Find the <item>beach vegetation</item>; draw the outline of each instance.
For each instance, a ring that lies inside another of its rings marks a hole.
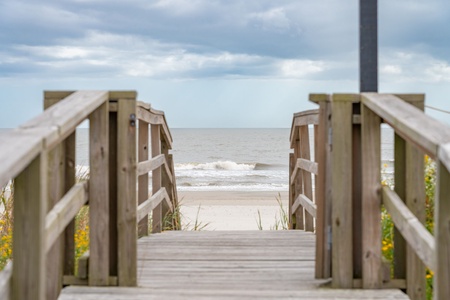
[[[425,226],[432,234],[434,229],[434,200],[436,181],[436,163],[430,157],[426,155],[424,160],[425,182],[425,211],[426,217],[425,222]],[[393,271],[393,267],[394,243],[394,223],[384,207],[382,207],[381,221],[382,223],[382,250],[383,258],[391,264],[391,274]],[[426,291],[427,299],[432,299],[433,285],[433,272],[427,268],[426,275],[426,280],[427,284]],[[390,188],[394,188],[393,180],[387,178],[382,181],[383,185],[389,186]]]
[[[284,206],[282,200],[281,195],[279,192],[277,196],[276,195],[276,200],[278,205],[278,209],[274,217],[274,221],[273,225],[271,225],[269,229],[272,230],[288,230],[289,228],[289,215]],[[260,230],[264,230],[263,228],[261,214],[259,208],[257,211],[257,217],[256,221],[258,229]]]

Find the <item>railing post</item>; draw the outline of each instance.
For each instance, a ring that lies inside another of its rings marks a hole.
[[[137,120],[136,111],[136,94],[134,93],[133,97],[119,97],[118,102],[118,108],[117,125],[118,137],[117,160],[118,164],[117,189],[118,209],[117,213],[118,243],[118,286],[137,286],[137,280],[137,198],[136,192],[137,182],[137,167],[136,146],[137,142],[136,135]]]
[[[172,198],[171,183],[169,178],[169,174],[167,174],[166,169],[167,171],[166,167],[162,167],[161,170],[161,186],[166,189],[167,194],[170,198],[170,202],[172,202]],[[169,149],[167,144],[165,140],[161,138],[161,153],[165,156],[165,160],[167,164],[167,168],[168,167],[169,161]],[[165,228],[168,224],[165,224],[167,220],[166,220],[169,210],[167,206],[163,201],[161,206],[162,212],[162,221],[161,230],[164,230]]]
[[[441,151],[439,159],[437,163],[437,179],[435,203],[435,240],[436,262],[436,269],[434,275],[434,299],[450,299],[450,232],[450,171],[450,157],[446,156],[444,159],[444,153]],[[446,144],[445,147],[448,154],[450,150],[450,144]]]
[[[332,97],[332,149],[331,154],[332,158],[332,190],[333,194],[332,215],[332,238],[333,242],[332,251],[332,286],[336,288],[353,288],[353,267],[352,206],[352,125],[353,121],[352,104],[355,95],[338,95],[334,94]]]
[[[148,141],[149,133],[149,124],[143,120],[139,120],[139,133],[138,150],[139,162],[148,160],[149,154],[149,145]],[[149,186],[148,173],[139,176],[138,183],[139,188],[138,189],[139,192],[138,197],[138,204],[140,204],[147,200],[149,195]],[[139,222],[138,227],[138,236],[144,236],[148,235],[148,216]]]
[[[160,125],[152,124],[151,127],[151,143],[152,157],[155,157],[161,154],[161,140]],[[153,210],[152,215],[152,233],[158,233],[162,231],[162,203],[156,206]],[[161,167],[159,167],[152,171],[152,193],[154,194],[160,190],[161,186]]]
[[[48,193],[46,214],[54,207],[63,195],[66,190],[65,175],[65,143],[63,142],[56,146],[55,148],[48,152],[48,184],[47,191]],[[51,300],[56,300],[58,297],[63,285],[62,281],[63,281],[64,248],[65,240],[63,235],[61,235],[47,253],[46,280],[46,299]],[[57,103],[62,99],[59,97],[54,98],[51,93],[44,93],[44,110]]]
[[[307,160],[310,160],[311,156],[310,144],[309,137],[309,130],[308,125],[300,127],[299,131],[300,145],[301,149],[300,150],[300,157]],[[303,194],[310,199],[313,200],[312,183],[312,174],[306,170],[302,170],[303,188]],[[314,230],[314,220],[312,216],[305,209],[305,230],[313,232]]]
[[[291,184],[291,179],[295,165],[295,158],[294,153],[289,153],[289,203],[288,207],[289,211],[289,229],[295,229],[296,227],[296,220],[295,215],[292,210],[292,207],[294,203],[295,199],[295,184]]]
[[[47,203],[47,152],[43,152],[29,164],[27,168],[15,179],[14,194],[14,218],[15,222],[13,230],[13,247],[14,257],[12,281],[12,295],[14,300],[42,300],[46,299],[46,277],[45,270],[46,266],[45,227],[45,219]]]
[[[304,218],[304,210],[303,206],[300,205],[294,213],[293,211],[295,218],[295,227],[294,229],[304,230],[305,229]],[[302,172],[299,172],[295,181],[294,182],[294,193],[293,202],[296,202],[295,201],[299,195],[303,193],[303,189],[302,182],[303,184],[302,176]],[[299,158],[301,157],[300,140],[300,131],[299,134],[299,139],[295,141],[294,146],[294,166]],[[293,129],[296,130],[300,130],[297,128]]]
[[[362,287],[366,289],[378,289],[382,287],[382,269],[381,236],[381,196],[380,192],[381,186],[380,182],[381,162],[381,119],[366,106],[361,105],[362,141],[362,203],[361,210],[364,220],[362,224]]]
[[[395,191],[421,223],[425,224],[425,198],[424,175],[424,162],[423,153],[414,146],[407,142],[399,135],[395,134],[395,143],[394,147],[395,155],[395,170],[394,174],[395,182]],[[402,279],[406,279],[407,294],[412,299],[425,299],[426,293],[425,267],[423,263],[411,247],[409,247],[399,231],[395,227],[394,232],[394,278]],[[424,109],[424,95],[395,95],[423,111]]]
[[[109,276],[110,272],[109,263],[109,224],[110,220],[109,201],[109,185],[108,176],[104,176],[109,173],[109,143],[108,138],[109,134],[108,130],[109,124],[109,102],[107,101],[94,111],[89,117],[90,123],[89,137],[90,141],[89,146],[90,157],[89,216],[90,231],[89,284],[91,286],[105,286],[109,285]]]
[[[322,94],[320,95],[310,95],[310,101],[317,103],[319,106],[319,124],[315,128],[315,160],[318,165],[318,173],[315,184],[315,200],[317,207],[316,230],[316,255],[315,278],[329,278],[331,275],[331,158],[330,154],[331,122],[331,108],[329,95]]]

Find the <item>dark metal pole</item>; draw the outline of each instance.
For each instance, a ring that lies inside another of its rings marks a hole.
[[[377,0],[359,0],[359,6],[360,15],[359,19],[360,27],[360,92],[378,92],[378,36],[377,31],[378,7]]]

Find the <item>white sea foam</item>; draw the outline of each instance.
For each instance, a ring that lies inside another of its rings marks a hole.
[[[254,170],[256,165],[257,164],[242,164],[231,161],[215,161],[217,162],[201,163],[195,163],[175,164],[175,170],[236,170],[241,171]]]

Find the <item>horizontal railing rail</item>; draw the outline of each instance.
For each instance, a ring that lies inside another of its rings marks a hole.
[[[164,202],[169,212],[177,203],[177,197],[172,155],[167,154],[172,145],[172,138],[163,112],[153,110],[148,104],[137,102],[135,92],[79,91],[75,92],[44,92],[44,112],[18,128],[0,133],[0,186],[4,187],[14,180],[14,217],[13,248],[14,260],[0,274],[0,299],[57,299],[63,285],[76,284],[102,286],[112,285],[137,286],[137,223]],[[89,119],[89,177],[83,181],[76,183],[75,149],[76,145],[76,127]],[[79,274],[75,274],[74,218],[85,204],[89,205],[89,251],[79,259]],[[152,148],[161,147],[160,153],[151,160],[137,164],[137,130],[143,129],[146,120],[157,133],[152,141]],[[148,180],[136,190],[137,180],[145,177],[148,172],[153,172],[154,188],[158,178],[164,185],[152,196],[148,196]],[[138,207],[136,199],[146,191],[146,202]]]

